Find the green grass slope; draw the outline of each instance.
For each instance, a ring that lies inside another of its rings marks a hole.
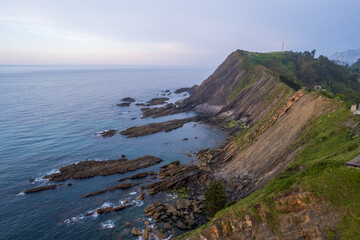
[[[342,105],[341,109],[327,115],[323,115],[313,120],[307,127],[299,139],[294,143],[294,147],[299,146],[304,146],[303,150],[297,155],[295,161],[290,164],[277,178],[272,180],[264,187],[256,191],[249,196],[229,207],[218,212],[212,220],[200,228],[194,231],[181,236],[180,239],[184,239],[187,237],[200,232],[217,220],[226,215],[230,215],[240,220],[247,213],[260,221],[258,209],[265,209],[267,222],[275,233],[277,228],[276,217],[282,214],[275,209],[275,200],[279,195],[288,193],[298,189],[311,192],[313,196],[329,204],[334,211],[338,212],[342,216],[337,227],[342,239],[360,239],[360,169],[351,168],[346,166],[346,162],[360,154],[360,137],[354,134],[349,124],[356,125],[360,125],[360,117],[354,115]]]

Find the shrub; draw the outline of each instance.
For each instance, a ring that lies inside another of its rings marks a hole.
[[[217,212],[223,208],[224,208],[227,202],[227,198],[225,192],[225,190],[220,181],[214,180],[206,190],[205,193],[205,200],[204,204],[206,213],[209,217],[213,217],[216,213]]]

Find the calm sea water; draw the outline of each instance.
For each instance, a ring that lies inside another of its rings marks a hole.
[[[50,184],[40,178],[67,164],[90,159],[103,160],[119,158],[123,153],[129,159],[149,154],[162,158],[163,164],[176,160],[186,163],[191,159],[184,154],[209,147],[214,148],[224,140],[225,136],[220,130],[207,125],[188,123],[183,128],[167,133],[159,133],[152,135],[129,139],[119,134],[105,139],[95,134],[100,131],[115,128],[122,130],[132,126],[192,116],[196,113],[186,113],[154,119],[140,119],[141,109],[133,104],[129,107],[116,107],[122,97],[135,97],[138,102],[143,102],[157,96],[167,89],[172,91],[178,88],[199,84],[211,73],[212,69],[202,69],[96,66],[0,66],[0,218],[0,239],[117,239],[135,239],[123,224],[127,221],[143,229],[145,224],[134,221],[139,217],[144,217],[143,210],[154,198],[169,199],[164,194],[153,197],[147,196],[144,201],[134,201],[139,194],[136,188],[114,191],[84,199],[82,195],[118,184],[117,179],[143,171],[158,170],[158,166],[127,173],[81,180],[68,180],[74,185],[27,195],[21,194],[25,189]],[[101,207],[120,205],[123,200],[132,201],[135,205],[120,212],[86,217],[86,213]],[[183,98],[182,95],[170,94],[171,102]],[[29,178],[36,178],[35,184],[29,182]],[[182,141],[186,136],[190,141]]]

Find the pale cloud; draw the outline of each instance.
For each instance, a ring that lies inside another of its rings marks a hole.
[[[303,1],[273,0],[242,1],[236,0],[201,0],[197,1],[185,0],[179,1],[157,0],[152,1],[142,0],[131,1],[113,0],[102,1],[98,0],[68,0],[56,1],[38,0],[34,1],[20,0],[0,0],[0,64],[13,63],[30,64],[34,62],[48,64],[156,64],[218,65],[231,52],[237,49],[256,51],[273,51],[280,50],[283,41],[287,50],[301,51],[316,49],[319,54],[330,54],[336,51],[352,48],[359,48],[360,34],[354,29],[360,22],[357,12],[360,7],[360,2],[353,0],[337,1],[333,0]],[[31,54],[38,57],[31,60]]]

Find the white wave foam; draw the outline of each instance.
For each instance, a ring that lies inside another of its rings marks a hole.
[[[143,201],[139,200],[134,200],[130,202],[132,203],[130,204],[137,206],[138,207],[143,205],[145,203]]]
[[[110,220],[106,221],[102,223],[101,224],[101,228],[104,229],[109,229],[114,228],[115,225],[114,220]]]
[[[24,196],[25,194],[23,191],[17,194],[15,195],[18,196]]]
[[[69,224],[77,222],[79,222],[85,219],[85,216],[82,214],[79,215],[74,217],[72,217],[68,219],[64,220],[64,223]]]
[[[129,195],[136,195],[138,193],[136,192],[130,192]]]
[[[103,208],[112,207],[114,204],[107,202],[104,203],[98,208],[96,210],[100,208]]]
[[[171,194],[170,192],[168,195],[168,197],[169,197],[173,199],[177,199],[178,197],[176,193]]]
[[[52,174],[56,173],[60,173],[59,169],[54,169],[50,171],[49,175]]]

